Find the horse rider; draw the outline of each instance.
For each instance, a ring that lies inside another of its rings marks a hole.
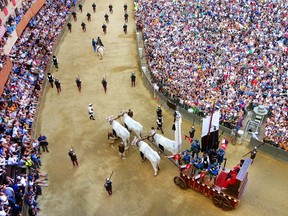
[[[124,12],[127,12],[127,8],[128,8],[127,4],[124,4]]]
[[[100,46],[104,47],[104,46],[101,39],[100,40],[100,36],[99,38],[98,36],[96,44]]]
[[[127,27],[126,22],[123,26],[123,30],[126,35],[127,33]]]
[[[102,26],[103,33],[106,34],[107,32],[107,27],[104,23]]]
[[[105,22],[108,23],[109,23],[109,15],[106,13],[104,16]]]

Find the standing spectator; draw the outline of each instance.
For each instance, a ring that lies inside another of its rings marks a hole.
[[[78,6],[79,9],[82,14],[83,5],[80,3]]]
[[[86,17],[87,15],[87,19],[89,23],[91,20],[91,15],[88,11]]]
[[[130,77],[131,79],[131,86],[134,87],[135,87],[136,83],[136,77],[135,72],[132,72]]]
[[[124,4],[124,12],[126,13],[127,12],[127,8],[128,8],[127,4]]]
[[[69,155],[73,165],[75,168],[76,165],[79,166],[77,159],[77,156],[74,150],[75,149],[70,149],[69,153],[67,154]]]
[[[107,81],[104,77],[101,82],[104,89],[105,94],[107,91]]]
[[[77,20],[77,14],[74,10],[72,13],[73,18],[76,23]]]
[[[54,78],[54,76],[50,73],[48,73],[47,78],[52,88],[53,88]]]
[[[96,42],[93,37],[92,42],[92,46],[95,53],[96,51]]]
[[[129,108],[127,115],[132,118],[133,118],[133,111],[130,109]]]
[[[43,152],[47,151],[48,152],[49,152],[48,147],[47,137],[43,135],[40,134],[38,138],[38,140],[40,147],[42,147]],[[39,151],[40,153],[40,148]]]
[[[72,30],[72,25],[69,21],[67,24],[68,29],[70,32],[71,34]]]
[[[83,21],[81,24],[81,25],[83,32],[86,32],[86,25]]]
[[[61,85],[60,81],[56,78],[55,79],[55,85],[57,90],[58,96],[60,94],[61,90]]]
[[[123,26],[123,30],[126,35],[127,33],[127,25],[125,23]]]
[[[79,92],[81,93],[81,81],[80,77],[76,77],[76,80],[75,81]]]
[[[110,14],[114,13],[113,12],[113,7],[111,3],[108,7],[109,9]]]
[[[156,121],[157,125],[157,129],[161,131],[162,133],[163,135],[164,133],[162,128],[163,124],[164,120],[163,122],[163,117],[162,116],[158,116]]]
[[[108,178],[107,178],[105,183],[104,186],[106,190],[108,193],[107,195],[110,196],[112,196],[112,180],[111,180]]]
[[[52,59],[53,63],[54,67],[55,66],[57,72],[58,70],[59,66],[58,68],[59,62],[56,56],[54,54]]]
[[[104,34],[108,33],[107,32],[107,25],[106,27],[105,23],[103,23],[102,28]]]
[[[125,12],[124,17],[125,22],[128,22],[128,18],[129,16],[127,12],[126,14]]]
[[[125,154],[125,146],[123,142],[121,142],[118,147],[120,158],[125,159],[126,159]]]
[[[96,4],[94,3],[92,5],[93,11],[95,14],[96,10]]]
[[[91,102],[88,106],[88,112],[90,120],[95,120],[94,115],[94,110],[93,105]]]
[[[109,23],[109,15],[106,13],[104,16],[105,22],[108,23]]]

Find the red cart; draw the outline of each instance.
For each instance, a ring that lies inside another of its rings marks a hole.
[[[224,210],[230,210],[237,207],[246,185],[248,180],[248,169],[251,164],[252,160],[250,158],[246,158],[237,175],[234,184],[230,184],[224,188],[223,184],[230,170],[225,170],[220,172],[220,174],[216,177],[211,179],[209,176],[202,173],[196,175],[191,173],[194,173],[193,167],[182,170],[180,167],[180,176],[174,176],[174,183],[182,189],[191,188],[206,196],[210,198],[214,204],[216,206]]]

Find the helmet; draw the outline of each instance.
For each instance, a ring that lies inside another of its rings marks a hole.
[[[73,149],[70,149],[70,152],[73,152]]]
[[[109,181],[110,179],[111,178],[107,178],[106,181]]]
[[[89,106],[92,106],[94,104],[90,103],[89,102]]]

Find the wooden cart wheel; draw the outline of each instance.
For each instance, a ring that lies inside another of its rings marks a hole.
[[[184,190],[185,189],[187,188],[186,182],[180,177],[176,176],[175,178],[174,176],[174,182],[179,188]]]
[[[217,195],[213,196],[212,201],[214,205],[224,210],[230,210],[232,208],[228,199],[222,195],[220,194],[215,194]]]

